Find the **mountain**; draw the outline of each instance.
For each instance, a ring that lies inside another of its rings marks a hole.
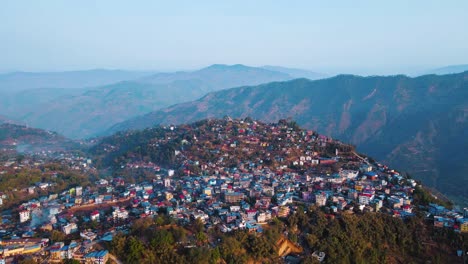
[[[467,203],[468,197],[468,178],[466,160],[468,155],[465,150],[468,145],[466,133],[468,106],[468,71],[460,74],[438,76],[430,75],[412,78],[403,75],[383,77],[363,77],[348,75],[342,75],[327,79],[312,81],[303,79],[230,89],[209,94],[198,100],[176,105],[138,117],[116,125],[107,132],[111,133],[122,130],[147,128],[159,124],[180,124],[206,118],[229,116],[239,118],[248,116],[265,121],[274,121],[284,118],[292,118],[305,127],[357,145],[358,149],[379,159],[388,161],[393,166],[406,171],[460,202]]]
[[[70,88],[42,88],[22,90],[15,93],[6,93],[0,97],[0,113],[25,123],[31,126],[58,132],[70,138],[83,138],[93,136],[107,130],[115,124],[152,111],[178,103],[197,99],[209,92],[244,85],[254,85],[274,81],[292,79],[289,75],[264,69],[239,65],[213,65],[196,71],[188,72],[160,73],[129,81],[124,81],[98,87],[69,89]],[[122,79],[129,76],[124,72]],[[51,77],[52,84],[55,78]]]
[[[441,75],[448,74],[461,73],[467,71],[468,71],[468,64],[463,64],[465,65],[452,65],[444,67],[431,70],[427,72],[425,73],[427,74],[434,74]]]
[[[79,144],[64,137],[55,132],[47,131],[41,129],[26,127],[26,126],[7,123],[0,124],[0,149],[13,149],[19,152],[31,152],[53,150],[63,150],[78,149]]]
[[[249,118],[235,119],[226,117],[173,126],[160,126],[148,129],[117,133],[99,140],[90,149],[95,167],[118,176],[122,193],[126,186],[144,186],[153,181],[153,191],[131,197],[135,208],[140,208],[139,200],[147,205],[158,204],[159,212],[176,202],[180,208],[186,208],[185,215],[172,221],[172,227],[167,229],[161,212],[155,219],[138,213],[127,218],[134,226],[126,236],[118,235],[114,237],[112,252],[126,263],[139,263],[154,252],[152,263],[283,263],[293,251],[295,258],[291,263],[319,263],[310,252],[322,252],[322,263],[438,263],[434,254],[450,263],[456,263],[455,249],[464,247],[465,236],[452,231],[452,227],[438,228],[438,220],[430,221],[427,204],[437,201],[425,189],[403,175],[396,174],[393,169],[370,160],[359,161],[353,146],[323,136],[314,131],[302,129],[295,121],[283,119],[276,123],[266,123]],[[211,241],[218,241],[199,248],[204,248],[204,252],[192,253],[168,233],[177,228],[188,231],[186,237],[208,233]],[[244,200],[255,204],[248,209],[244,206],[236,213],[222,213],[220,208],[240,204],[245,205]],[[134,247],[124,242],[139,239],[140,260],[126,257]],[[197,213],[207,215],[204,221],[180,220]],[[239,227],[237,221],[242,221],[242,214],[251,215],[248,228]],[[398,208],[392,199],[405,199],[405,207],[410,213]],[[170,241],[163,246],[173,245],[169,250],[162,250],[158,241]],[[261,219],[270,210],[279,212],[271,215],[271,221]],[[372,165],[374,171],[358,173],[358,169]],[[209,259],[210,251],[219,250],[215,258]],[[262,226],[259,234],[252,225]],[[365,189],[357,195],[357,185]],[[372,201],[365,206],[363,197]],[[459,216],[454,210],[446,215]],[[219,227],[223,232],[210,232]],[[201,227],[193,233],[195,224]],[[382,181],[389,182],[385,187],[381,185]],[[158,229],[166,233],[157,235]],[[171,201],[165,198],[169,192]],[[140,199],[144,195],[150,199]],[[339,158],[335,153],[338,148]]]
[[[328,77],[326,74],[314,72],[306,70],[294,68],[289,68],[278,66],[271,66],[267,65],[262,67],[263,68],[271,71],[275,71],[284,73],[289,75],[294,78],[306,78],[311,80],[322,79]]]
[[[202,90],[206,92],[246,85],[256,85],[276,81],[294,79],[291,75],[278,71],[246,66],[241,64],[231,65],[215,64],[208,67],[196,71],[190,72],[160,73],[140,79],[140,82],[155,84],[164,84],[176,81],[183,81],[189,83],[198,83],[198,85]]]
[[[65,88],[38,88],[34,89],[22,90],[12,93],[0,93],[0,113],[8,116],[16,120],[21,120],[25,113],[33,112],[44,109],[44,104],[62,97],[69,97],[79,95],[87,90],[84,88],[77,88],[73,89]]]
[[[27,90],[41,88],[78,88],[91,87],[105,85],[127,80],[131,80],[141,78],[146,75],[152,74],[149,72],[125,71],[121,70],[109,70],[98,69],[94,70],[59,72],[17,72],[2,74],[0,74],[0,92],[15,92],[23,90]]]

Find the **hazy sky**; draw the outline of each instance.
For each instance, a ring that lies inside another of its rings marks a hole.
[[[20,70],[33,71],[54,71],[99,68],[154,70],[194,69],[216,63],[234,64],[239,63],[255,66],[266,65],[278,65],[304,68],[323,72],[384,73],[408,72],[448,65],[468,63],[468,1],[373,1],[292,1],[261,1],[257,0],[239,1],[116,1],[44,1],[0,0],[0,71]]]

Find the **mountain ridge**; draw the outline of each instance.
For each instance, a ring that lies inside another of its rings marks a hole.
[[[106,130],[116,123],[165,107],[178,103],[197,99],[209,92],[249,84],[253,85],[278,80],[287,80],[292,78],[288,74],[242,65],[225,65],[217,64],[192,72],[160,73],[133,80],[126,80],[106,85],[94,87],[70,89],[66,88],[47,88],[23,90],[12,95],[10,94],[0,97],[0,113],[7,115],[14,119],[35,127],[56,131],[70,138],[84,138],[92,136]]]
[[[175,124],[191,122],[206,118],[219,118],[227,115],[236,118],[250,117],[268,122],[290,117],[305,127],[356,145],[362,151],[383,160],[389,160],[391,165],[412,172],[433,187],[438,187],[447,194],[449,190],[454,189],[459,201],[468,195],[459,183],[468,181],[461,168],[449,173],[457,176],[447,176],[446,168],[432,164],[446,161],[445,152],[452,150],[458,155],[467,155],[458,148],[449,145],[451,141],[460,143],[459,146],[468,146],[466,139],[462,136],[463,130],[466,126],[468,107],[468,72],[458,74],[442,75],[426,75],[412,78],[404,75],[363,77],[350,75],[341,75],[331,78],[313,81],[302,79],[251,86],[239,87],[208,94],[196,101],[179,104],[115,125],[107,134],[117,131],[132,129],[141,129],[159,124]],[[442,140],[445,135],[449,135],[451,140]],[[428,173],[433,169],[438,173]],[[434,140],[425,140],[431,136]],[[410,157],[410,162],[403,162]]]

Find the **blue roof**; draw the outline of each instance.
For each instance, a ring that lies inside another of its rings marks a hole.
[[[107,250],[103,250],[101,251],[97,251],[91,252],[85,255],[84,258],[98,258],[106,256],[108,253],[108,251]]]

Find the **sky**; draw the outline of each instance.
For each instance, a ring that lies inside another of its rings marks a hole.
[[[59,71],[92,69],[96,68],[163,71],[195,69],[217,63],[228,64],[244,64],[253,66],[272,65],[302,68],[325,73],[387,74],[416,72],[448,65],[468,64],[468,1],[395,0],[389,1],[313,1],[309,0],[283,1],[229,1],[152,1],[148,0],[130,1],[109,0],[91,1],[46,1],[0,0],[0,71]]]

